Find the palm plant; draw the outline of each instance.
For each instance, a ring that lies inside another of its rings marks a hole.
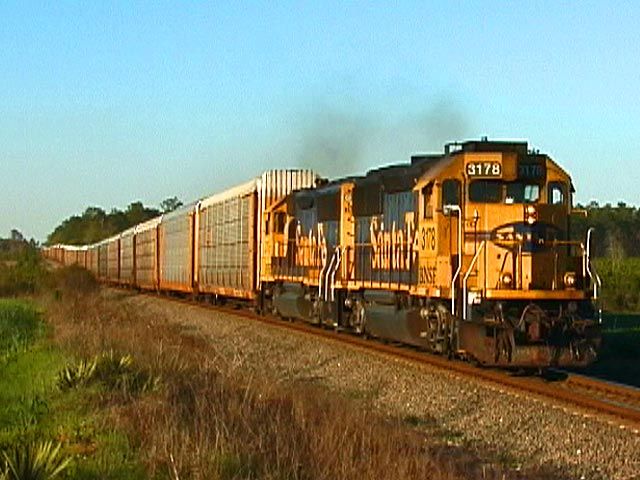
[[[54,445],[51,441],[28,444],[22,448],[16,447],[8,453],[4,452],[5,467],[3,472],[0,473],[0,480],[49,480],[54,478],[64,471],[71,460],[71,457],[62,457],[60,454],[61,444]]]
[[[81,360],[75,365],[69,365],[63,368],[58,374],[56,383],[61,390],[68,390],[90,381],[95,374],[97,363],[95,359],[91,360]]]

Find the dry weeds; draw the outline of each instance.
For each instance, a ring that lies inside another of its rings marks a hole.
[[[505,478],[499,470],[484,471],[471,453],[435,445],[431,440],[399,419],[388,419],[374,413],[365,401],[344,398],[318,387],[304,383],[273,383],[271,379],[251,377],[218,355],[211,345],[202,338],[182,332],[164,321],[130,310],[117,301],[109,300],[92,288],[81,288],[78,295],[77,280],[62,282],[57,298],[48,301],[46,307],[53,325],[55,341],[84,359],[111,350],[123,354],[132,354],[137,362],[161,378],[161,387],[157,392],[134,398],[124,398],[115,392],[104,398],[104,405],[111,409],[114,421],[129,434],[151,476],[169,477],[175,479],[404,479]]]

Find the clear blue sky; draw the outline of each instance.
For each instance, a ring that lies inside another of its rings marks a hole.
[[[407,159],[412,152],[441,151],[443,142],[480,137],[524,139],[553,157],[573,175],[578,201],[639,203],[640,162],[640,2],[370,2],[115,2],[53,2],[3,1],[0,8],[0,237],[14,227],[42,241],[61,220],[92,205],[123,208],[134,199],[153,205],[174,194],[187,202],[247,179],[270,167],[317,166],[324,175],[334,176]]]

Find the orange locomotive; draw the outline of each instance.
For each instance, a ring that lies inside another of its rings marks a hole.
[[[523,367],[583,366],[595,361],[600,344],[599,317],[595,307],[600,281],[591,264],[589,242],[570,241],[571,196],[573,191],[570,176],[546,155],[529,151],[525,142],[492,142],[485,140],[446,145],[444,154],[415,156],[410,163],[381,168],[360,176],[323,182],[311,171],[275,170],[253,180],[137,226],[94,245],[82,247],[83,257],[74,257],[104,281],[146,289],[192,293],[213,300],[232,298],[251,301],[264,311],[404,343],[451,356],[459,356],[488,365]],[[64,260],[64,251],[77,247],[54,246],[44,251],[47,256]]]
[[[411,163],[370,171],[364,176],[337,180],[316,188],[295,192],[272,208],[265,223],[268,255],[263,258],[262,277],[266,307],[284,316],[327,324],[452,355],[463,356],[487,365],[530,367],[587,365],[595,360],[600,342],[599,321],[594,305],[600,281],[590,263],[588,243],[569,241],[572,185],[569,175],[546,155],[528,151],[526,142],[492,142],[484,140],[448,145],[444,154],[413,157]]]

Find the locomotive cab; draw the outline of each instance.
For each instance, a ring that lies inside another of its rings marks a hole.
[[[448,294],[452,298],[451,311],[459,319],[457,341],[459,351],[485,364],[528,366],[553,365],[585,365],[594,361],[599,342],[599,335],[592,302],[591,284],[600,281],[593,272],[585,243],[570,241],[571,178],[548,156],[527,150],[527,143],[481,142],[465,142],[449,155],[452,159],[440,174],[440,203],[433,206],[434,198],[427,199],[433,179],[429,176],[416,186],[422,208],[421,232],[426,232],[427,247],[420,250],[421,272],[427,266],[427,272],[419,277],[419,287],[429,294],[436,293],[448,276],[452,279]],[[441,208],[442,217],[438,223],[428,218],[427,208]],[[448,256],[451,261],[439,276],[437,265],[446,262]]]

